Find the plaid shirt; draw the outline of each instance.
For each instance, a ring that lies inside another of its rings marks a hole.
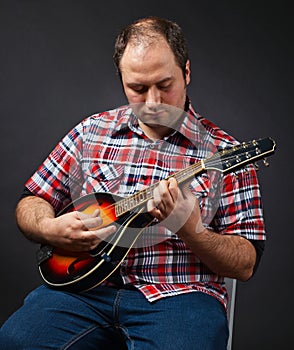
[[[27,181],[26,186],[32,193],[45,199],[51,203],[57,213],[67,204],[85,194],[95,192],[110,192],[123,197],[127,197],[217,152],[238,142],[215,125],[195,112],[189,103],[189,108],[179,128],[168,136],[155,142],[148,139],[139,126],[137,118],[129,106],[93,115],[85,119],[70,131],[54,149],[32,177]],[[208,269],[175,234],[159,225],[154,225],[145,229],[140,239],[130,251],[120,267],[120,274],[124,282],[137,287],[151,303],[163,297],[196,291],[208,293],[227,305],[227,295],[223,277],[217,275]],[[265,240],[265,234],[261,205],[260,192],[257,177],[253,166],[249,165],[233,174],[222,175],[217,171],[208,171],[192,178],[190,189],[198,198],[204,224],[218,234],[236,234],[252,240]]]

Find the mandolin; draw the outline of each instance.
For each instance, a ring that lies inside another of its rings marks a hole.
[[[154,219],[146,210],[147,201],[153,198],[153,191],[157,183],[126,198],[112,194],[98,192],[85,195],[67,205],[58,215],[59,216],[75,210],[89,215],[99,208],[103,223],[101,227],[115,224],[117,228],[116,232],[106,241],[102,241],[95,249],[87,252],[73,252],[42,244],[37,252],[37,260],[40,274],[45,283],[50,287],[73,292],[77,292],[89,290],[97,286],[107,279],[118,268],[145,228],[155,223]],[[171,175],[176,178],[177,182],[180,184],[208,170],[216,170],[224,173],[231,172],[248,164],[263,159],[265,165],[268,165],[265,157],[274,153],[277,144],[272,138],[268,137],[236,145],[222,150],[213,155]]]

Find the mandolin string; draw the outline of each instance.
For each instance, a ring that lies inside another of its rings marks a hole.
[[[239,157],[245,156],[250,153],[248,150],[234,155],[233,152],[237,152],[237,149],[236,151],[230,152],[231,153],[227,155],[226,156],[224,152],[225,157],[221,154],[220,158],[221,160],[221,161],[213,156],[205,161],[206,162],[210,164],[217,164],[222,163],[225,161],[235,160],[237,156],[241,156]],[[246,161],[250,161],[251,157],[253,159],[260,157],[262,157],[262,153],[256,153],[254,156],[250,155],[250,158],[246,158]],[[256,151],[255,149],[254,151]]]
[[[103,209],[103,211],[116,209],[119,205],[122,210],[120,214],[116,213],[118,216],[144,203],[149,199],[153,198],[153,195],[149,195],[152,191],[158,185],[160,181],[158,182],[141,191],[137,192],[130,196],[122,199],[115,203],[113,203]],[[249,145],[254,144],[251,142],[245,145],[243,143],[228,149],[224,149],[221,151],[204,160],[204,164],[208,163],[212,165],[219,165],[225,161],[229,161],[236,158],[235,152],[238,152],[237,156],[243,156],[247,154]],[[197,174],[197,171],[205,170],[205,166],[203,169],[201,161],[199,161],[187,168],[177,173],[173,174],[166,178],[167,179],[175,177],[177,181],[181,182],[187,179],[193,175]],[[139,197],[142,193],[144,199],[140,201]],[[241,148],[244,148],[244,152],[239,153]],[[262,155],[257,154],[257,158]],[[128,209],[125,210],[126,205]],[[130,202],[132,204],[129,206]],[[247,160],[250,161],[250,159]]]
[[[149,199],[153,198],[152,190],[161,182],[159,180],[158,182],[141,191],[137,192],[130,196],[119,201],[114,204],[114,207],[119,207],[123,210],[118,214],[121,215],[134,208],[145,203]],[[197,162],[189,167],[167,177],[166,180],[172,177],[176,178],[178,182],[181,182],[195,174],[198,170],[204,170],[201,165],[201,162]],[[142,198],[144,199],[140,199],[140,195]]]
[[[119,202],[115,203],[115,205],[120,206],[121,204],[122,212],[122,213],[126,212],[126,208],[127,206],[127,211],[139,205],[145,204],[146,200],[153,198],[152,191],[158,185],[160,181],[158,181],[158,182],[141,191],[137,192],[130,196],[119,201]],[[177,173],[173,174],[166,178],[166,180],[172,177],[176,177],[177,181],[181,182],[195,174],[195,169],[199,168],[199,170],[202,170],[201,164],[202,163],[198,162],[191,166]]]
[[[152,192],[153,189],[158,185],[160,181],[155,184],[141,191],[137,192],[132,195],[108,206],[103,209],[105,211],[114,208],[117,216],[119,216],[136,207],[145,203],[149,199],[153,198]],[[192,176],[196,174],[198,170],[206,170],[201,167],[201,162],[197,162],[190,167],[178,173],[170,175],[167,179],[172,178],[170,177],[175,177],[179,183],[180,183]],[[120,208],[119,212],[115,210],[116,208]],[[219,162],[215,162],[215,164],[219,164]],[[142,196],[143,199],[138,198]],[[231,157],[232,159],[235,157]]]

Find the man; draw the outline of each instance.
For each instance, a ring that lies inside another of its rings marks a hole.
[[[227,296],[222,277],[226,276],[245,281],[250,279],[257,267],[262,252],[265,235],[258,182],[253,167],[238,171],[238,177],[229,173],[217,184],[220,194],[217,208],[209,215],[209,223],[204,219],[210,193],[215,184],[209,176],[196,178],[181,186],[176,176],[166,176],[182,169],[186,161],[190,164],[203,160],[202,148],[218,150],[236,144],[236,140],[196,113],[185,91],[190,82],[190,64],[186,43],[179,25],[168,20],[152,17],[139,20],[124,29],[116,39],[114,59],[129,106],[98,114],[85,119],[65,136],[26,184],[26,188],[16,210],[17,221],[21,230],[30,240],[72,252],[88,252],[113,235],[118,228],[115,224],[102,225],[104,220],[99,209],[90,214],[71,211],[57,215],[71,200],[95,191],[115,193],[126,197],[158,181],[158,185],[152,187],[152,195],[148,200],[146,209],[154,220],[150,228],[155,239],[147,244],[148,235],[130,249],[115,272],[92,289],[75,293],[42,286],[29,294],[24,304],[1,328],[0,346],[6,349],[199,349],[226,349],[228,334],[226,311]],[[198,124],[205,130],[201,140],[195,140],[199,135]],[[171,106],[176,112],[170,114],[167,106]]]

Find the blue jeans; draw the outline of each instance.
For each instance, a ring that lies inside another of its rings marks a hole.
[[[158,349],[179,350],[225,350],[228,337],[228,331],[226,313],[221,303],[211,296],[198,292],[165,298],[152,303],[148,302],[138,290],[118,289],[99,286],[91,291],[78,294],[69,293],[53,290],[42,285],[27,296],[22,307],[17,311],[5,322],[0,331],[0,349],[11,350],[67,349],[72,350],[100,349],[107,350],[154,350]]]

